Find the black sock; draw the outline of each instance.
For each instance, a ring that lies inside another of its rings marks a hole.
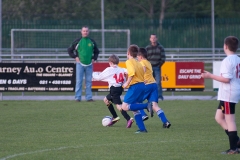
[[[225,132],[228,136],[228,130],[225,130]]]
[[[112,104],[110,104],[109,103],[108,108],[113,117],[114,118],[118,117],[116,112]]]
[[[228,132],[229,137],[230,149],[235,150],[237,149],[237,141],[238,143],[237,136],[238,138],[237,133],[237,131],[232,131]]]
[[[122,110],[121,113],[123,116],[127,121],[130,120],[130,116],[128,115],[126,111]]]

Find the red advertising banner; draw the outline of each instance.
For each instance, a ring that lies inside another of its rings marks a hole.
[[[201,73],[202,73],[204,69],[204,65],[203,62],[176,62],[176,85],[204,85],[204,80],[205,79],[201,78]]]
[[[161,73],[162,85],[163,91],[203,91],[205,86],[204,85],[204,80],[201,76],[202,71],[203,73],[204,67],[204,63],[202,62],[165,62],[161,69]],[[92,90],[104,91],[104,89],[108,89],[108,82],[93,81]],[[109,65],[106,61],[101,63],[94,63],[93,71],[96,72],[102,72],[105,68],[109,67]],[[125,68],[125,63],[120,61],[119,66]]]
[[[93,72],[101,72],[107,68],[108,66],[109,68],[109,63],[105,62],[99,62],[97,63],[93,63]],[[107,82],[99,81],[92,81],[92,89],[100,89],[98,88],[103,89],[108,88],[108,84]]]

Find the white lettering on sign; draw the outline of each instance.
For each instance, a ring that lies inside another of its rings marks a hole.
[[[201,79],[201,77],[202,69],[180,69],[179,72],[178,79]]]
[[[12,84],[27,84],[27,80],[25,79],[13,79],[12,82]]]
[[[201,79],[201,75],[191,75],[190,74],[189,79]]]
[[[189,75],[178,75],[178,79],[188,79]]]
[[[17,73],[17,75],[19,75],[21,70],[21,67],[0,67],[0,73]]]
[[[40,91],[45,91],[45,87],[28,87],[28,91],[35,91],[33,90]]]
[[[0,84],[6,84],[7,82],[7,80],[5,79],[0,79]]]
[[[193,73],[193,69],[180,69],[180,71],[178,72],[183,73]]]
[[[35,73],[35,68],[33,67],[29,67],[27,66],[25,67],[23,72],[26,73]]]
[[[49,73],[73,73],[73,68],[71,67],[57,67],[47,66],[46,68],[46,72]]]
[[[201,74],[202,73],[201,69],[180,69],[179,72],[180,73],[184,74],[189,73],[197,73]]]
[[[8,87],[8,90],[11,91],[24,91],[24,87]]]

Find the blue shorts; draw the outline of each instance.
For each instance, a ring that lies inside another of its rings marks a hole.
[[[143,100],[147,99],[149,103],[150,102],[157,102],[158,104],[158,87],[156,83],[151,83],[153,84],[149,84],[145,85],[144,99]]]
[[[137,83],[130,86],[125,96],[124,97],[124,102],[130,104],[138,103],[142,103],[143,102],[143,98],[145,90],[145,84],[142,82],[138,83]]]

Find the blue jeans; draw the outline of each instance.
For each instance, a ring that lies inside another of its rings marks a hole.
[[[153,71],[153,74],[157,84],[158,88],[158,98],[162,99],[163,100],[164,99],[162,94],[162,90],[161,77],[161,67],[157,66],[158,67],[152,67]]]
[[[82,63],[76,63],[76,78],[75,95],[75,100],[81,100],[82,90],[83,77],[85,73],[85,81],[86,91],[85,89],[86,100],[88,100],[92,99],[92,78],[93,66],[92,64],[88,66],[84,66],[80,64]]]

